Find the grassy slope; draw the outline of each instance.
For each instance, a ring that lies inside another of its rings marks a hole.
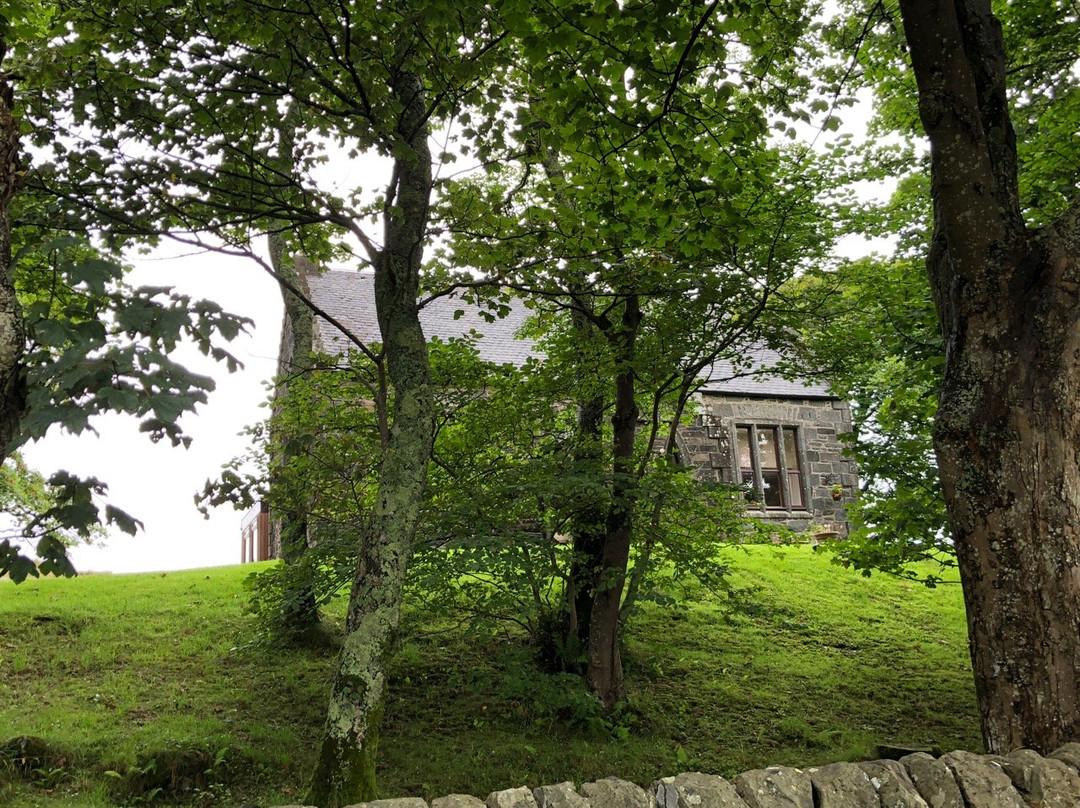
[[[725,774],[772,763],[803,765],[871,754],[875,743],[930,743],[978,750],[979,740],[958,586],[930,590],[885,577],[862,578],[802,549],[755,548],[733,556],[735,586],[749,590],[742,613],[731,615],[697,597],[689,610],[646,609],[625,642],[632,711],[612,721],[603,719],[568,678],[536,674],[528,649],[512,637],[472,637],[423,615],[412,615],[395,662],[380,757],[380,786],[384,796],[487,792],[512,785],[593,779],[613,774],[642,782],[681,770],[698,769]],[[304,787],[304,773],[313,760],[333,656],[243,648],[251,625],[243,613],[242,568],[224,568],[162,575],[89,576],[71,581],[45,580],[16,587],[0,581],[0,741],[20,735],[39,735],[64,750],[64,760],[39,767],[38,778],[52,790],[16,783],[0,786],[0,803],[15,806],[111,806],[104,770],[122,771],[167,748],[198,756],[210,774],[186,783],[188,805],[234,805],[246,800],[291,802]],[[0,783],[12,775],[0,767]]]

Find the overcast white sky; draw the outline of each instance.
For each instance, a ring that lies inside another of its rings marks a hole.
[[[215,377],[218,386],[204,406],[181,422],[194,440],[190,449],[174,448],[166,440],[155,445],[137,431],[136,420],[118,416],[103,418],[96,424],[100,437],[87,433],[77,437],[55,432],[24,450],[28,463],[46,475],[59,468],[97,477],[109,485],[109,501],[142,520],[146,528],[133,538],[114,530],[103,546],[76,546],[71,554],[78,571],[126,572],[181,569],[235,564],[240,562],[239,526],[243,514],[228,507],[216,508],[208,521],[196,509],[193,498],[208,478],[214,477],[231,458],[246,451],[248,440],[238,434],[246,426],[264,418],[265,382],[275,375],[283,303],[276,283],[252,261],[207,254],[190,254],[181,257],[141,259],[128,279],[132,285],[168,285],[194,297],[213,299],[228,311],[255,319],[255,327],[228,347],[244,364],[244,370],[231,375],[190,347],[180,357],[189,368]]]

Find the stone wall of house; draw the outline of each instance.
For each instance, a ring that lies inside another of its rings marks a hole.
[[[847,521],[844,506],[852,501],[858,485],[857,471],[853,461],[844,456],[840,435],[851,431],[850,409],[846,402],[833,399],[778,399],[705,393],[699,399],[700,414],[694,424],[680,429],[678,442],[682,462],[695,468],[696,477],[705,481],[733,484],[740,482],[736,449],[736,426],[744,424],[756,424],[760,426],[792,426],[798,430],[801,467],[804,477],[804,497],[808,507],[803,510],[764,510],[755,512],[762,518],[782,523],[796,530],[807,530],[814,526],[847,534]],[[842,487],[835,498],[834,493],[836,485]]]
[[[729,780],[710,774],[686,773],[657,780],[647,788],[613,778],[583,784],[579,789],[569,782],[535,788],[522,787],[493,792],[484,800],[463,794],[436,798],[429,803],[419,798],[388,799],[359,804],[348,808],[1051,808],[1080,806],[1080,744],[1070,743],[1045,758],[1030,750],[1017,750],[1004,757],[955,751],[936,758],[920,751],[895,759],[856,763],[837,763],[804,769],[779,766],[745,772]]]

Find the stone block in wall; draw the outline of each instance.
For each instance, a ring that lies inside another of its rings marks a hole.
[[[811,778],[804,772],[792,767],[778,766],[744,772],[738,775],[732,781],[737,791],[749,808],[814,808]]]
[[[956,751],[945,754],[941,759],[953,773],[964,797],[967,808],[1027,808],[1023,800],[999,762],[991,758],[964,751]]]
[[[577,792],[573,782],[568,781],[559,784],[542,786],[533,790],[533,795],[539,808],[589,808],[589,802]]]
[[[814,802],[816,808],[881,808],[877,793],[866,772],[854,763],[835,763],[806,770],[813,784]]]
[[[484,802],[472,795],[458,794],[453,794],[433,799],[431,803],[431,808],[484,808]]]
[[[904,766],[896,760],[880,760],[857,764],[868,776],[877,793],[882,808],[931,808],[921,795]]]
[[[1080,774],[1065,762],[1052,758],[1044,758],[1030,748],[1011,751],[1001,762],[1001,766],[1023,798],[1026,804],[1035,808],[1076,808],[1080,803]]]
[[[589,802],[592,808],[657,808],[655,797],[636,784],[613,777],[609,777],[602,780],[583,784],[581,788],[581,793]]]
[[[906,769],[923,799],[933,808],[965,808],[962,793],[951,770],[942,760],[922,752],[901,757],[900,762]]]
[[[695,772],[664,778],[654,782],[652,789],[658,808],[747,808],[746,804],[739,795],[734,786],[723,778],[718,776]]]
[[[383,799],[359,803],[344,807],[346,808],[428,808],[427,802],[420,798],[406,798]]]
[[[1064,762],[1076,770],[1080,771],[1080,743],[1073,743],[1066,744],[1048,755],[1049,758],[1060,760]]]
[[[532,792],[528,787],[521,787],[492,792],[485,801],[486,808],[538,808],[537,804]]]

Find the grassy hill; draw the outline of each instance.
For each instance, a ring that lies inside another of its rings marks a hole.
[[[646,608],[625,641],[630,708],[614,718],[601,714],[573,677],[537,673],[528,647],[512,633],[470,637],[454,623],[410,612],[395,659],[380,754],[380,786],[383,796],[435,796],[459,791],[483,796],[497,788],[619,776],[640,782],[680,771],[699,770],[727,775],[768,764],[799,765],[873,756],[876,743],[924,744],[980,750],[959,586],[931,589],[884,576],[861,577],[804,548],[753,547],[730,555],[742,608],[734,612],[698,596],[683,609]],[[242,582],[251,566],[182,572],[0,583],[0,804],[11,806],[106,806],[166,800],[197,806],[295,802],[315,756],[334,652],[279,650],[254,645]]]

